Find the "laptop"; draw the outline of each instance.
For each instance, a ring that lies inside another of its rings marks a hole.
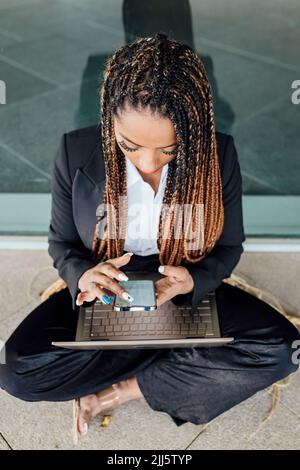
[[[188,302],[179,306],[174,304],[171,299],[153,310],[116,311],[112,305],[105,305],[99,300],[86,307],[80,306],[78,318],[76,335],[73,341],[53,341],[51,345],[72,349],[117,349],[150,348],[212,347],[225,345],[235,339],[232,337],[223,337],[220,330],[215,291],[210,291],[193,310]],[[159,272],[125,271],[130,280],[145,279],[157,280],[163,277]]]

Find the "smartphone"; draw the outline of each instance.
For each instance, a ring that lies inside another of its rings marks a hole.
[[[129,280],[127,281],[120,281],[119,284],[126,289],[129,293],[134,299],[132,302],[130,302],[120,297],[115,296],[113,306],[115,310],[120,311],[151,310],[155,310],[157,307],[155,292],[155,285],[153,280]]]

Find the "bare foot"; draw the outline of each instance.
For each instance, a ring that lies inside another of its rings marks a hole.
[[[78,429],[81,434],[86,434],[88,424],[96,415],[105,410],[114,408],[127,401],[138,398],[143,396],[134,377],[127,380],[121,381],[106,388],[95,394],[91,394],[80,398],[80,405],[78,423]]]

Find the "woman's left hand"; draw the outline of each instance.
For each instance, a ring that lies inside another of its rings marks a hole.
[[[167,277],[155,281],[156,294],[157,306],[161,305],[175,296],[179,294],[183,294],[188,293],[192,291],[194,287],[194,282],[192,277],[187,269],[183,266],[179,266],[165,265],[162,274]]]

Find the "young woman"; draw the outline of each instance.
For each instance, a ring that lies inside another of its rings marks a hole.
[[[139,39],[118,49],[106,64],[101,95],[102,124],[64,134],[54,164],[52,195],[52,212],[49,230],[49,252],[60,275],[68,286],[50,297],[27,316],[6,343],[6,364],[1,366],[1,387],[12,395],[28,401],[57,401],[76,400],[78,415],[75,422],[75,432],[85,434],[91,419],[99,413],[129,400],[143,397],[154,410],[167,412],[178,426],[186,422],[198,424],[207,422],[221,413],[296,370],[298,365],[292,363],[292,342],[300,336],[292,324],[267,304],[246,292],[222,282],[237,264],[243,251],[244,234],[241,201],[242,187],[240,169],[233,137],[215,130],[212,93],[201,59],[192,49],[159,33],[153,37]],[[222,348],[133,349],[115,350],[70,350],[51,346],[52,341],[74,339],[79,304],[99,298],[105,303],[108,292],[126,296],[126,290],[119,285],[125,270],[157,270],[160,266],[164,276],[155,283],[158,306],[169,300],[178,303],[188,299],[195,305],[210,290],[215,290],[222,331],[225,336],[232,336],[236,339]],[[173,235],[180,223],[171,210],[174,205],[190,207],[195,244],[190,247],[185,231],[178,238]],[[138,235],[129,229],[129,220],[133,221],[131,211],[137,201],[144,207],[137,217]],[[106,225],[100,210],[101,202],[114,208],[115,212],[107,214]],[[203,217],[199,217],[197,207],[203,207]],[[155,210],[163,207],[170,208],[166,212]],[[167,234],[162,230],[167,220]]]

